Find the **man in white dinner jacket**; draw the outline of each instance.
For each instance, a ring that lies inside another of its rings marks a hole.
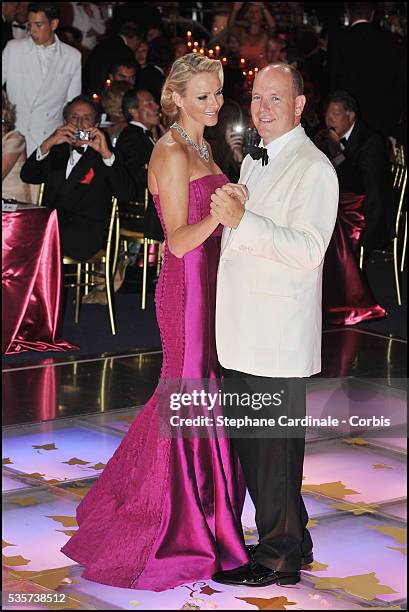
[[[301,74],[289,65],[278,63],[266,67],[257,74],[253,87],[251,109],[253,122],[262,139],[261,147],[254,147],[243,161],[239,185],[225,185],[212,195],[212,212],[224,226],[217,285],[216,336],[218,355],[228,383],[251,392],[260,390],[262,381],[280,393],[285,388],[289,402],[301,404],[290,408],[290,413],[305,414],[305,397],[299,390],[304,378],[321,371],[321,303],[323,259],[334,229],[338,204],[338,181],[332,165],[306,135],[300,123],[305,100]],[[307,528],[308,517],[301,495],[302,474],[305,442],[303,429],[294,439],[288,431],[272,438],[271,431],[264,431],[261,437],[233,438],[255,508],[259,540],[257,547],[249,547],[250,561],[248,565],[215,574],[214,580],[227,584],[247,586],[265,586],[269,584],[294,584],[300,580],[300,570],[303,564],[312,562],[312,541]],[[239,196],[246,191],[248,199],[245,205]]]
[[[62,111],[67,102],[81,93],[81,55],[78,50],[60,41],[54,32],[58,26],[58,2],[35,2],[29,4],[28,23],[29,39],[10,40],[3,51],[2,64],[2,85],[6,84],[7,91],[10,101],[16,105],[16,129],[25,136],[28,156],[63,122]]]

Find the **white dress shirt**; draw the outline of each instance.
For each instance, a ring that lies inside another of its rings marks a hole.
[[[286,144],[299,134],[303,129],[301,125],[298,126],[267,144],[265,148],[267,149],[269,161],[268,162],[269,164],[273,163],[274,158],[277,157]],[[252,191],[258,184],[264,175],[266,171],[267,166],[262,166],[262,159],[257,160],[256,164],[247,181],[246,185],[250,196]],[[262,140],[259,146],[264,146]]]
[[[150,131],[145,125],[140,122],[135,121],[131,121],[130,124],[133,125],[140,127],[146,132],[146,131],[150,132]],[[149,136],[149,138],[154,145],[155,143],[155,142],[151,136]]]
[[[349,130],[343,135],[341,139],[345,139],[347,142],[354,128],[355,124],[355,122],[354,122]],[[344,144],[340,142],[342,150],[346,149],[345,148]]]
[[[72,171],[74,167],[78,162],[81,158],[83,154],[79,153],[74,149],[72,149],[67,163],[66,172],[66,179],[68,178]],[[42,155],[40,145],[36,151],[36,161],[42,161],[48,156],[49,152]],[[115,160],[115,156],[112,152],[111,158],[102,158],[105,165],[111,167]],[[88,147],[88,145],[84,145],[84,155]]]
[[[50,45],[46,46],[42,45],[37,45],[33,42],[37,53],[40,64],[42,76],[43,80],[45,80],[49,70],[51,63],[56,52],[59,41],[58,42],[56,38],[55,42]]]
[[[16,21],[12,21],[12,29],[13,39],[18,40],[24,38],[28,38],[27,23],[25,24],[21,24]]]

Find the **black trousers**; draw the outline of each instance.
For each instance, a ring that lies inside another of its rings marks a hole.
[[[301,555],[311,552],[313,544],[307,527],[308,515],[301,494],[305,442],[304,431],[300,432],[302,437],[290,437],[292,432],[280,427],[279,438],[255,437],[250,431],[248,437],[232,437],[232,444],[239,456],[249,492],[256,510],[256,521],[259,537],[259,542],[254,557],[257,562],[276,571],[298,571],[301,566]],[[225,369],[224,392],[244,390],[251,394],[256,393],[270,384],[273,389],[285,390],[288,402],[283,410],[290,415],[305,416],[305,383],[297,388],[297,379],[268,379]],[[226,413],[232,414],[232,409],[225,409]]]

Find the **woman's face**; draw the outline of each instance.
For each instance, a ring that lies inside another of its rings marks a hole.
[[[181,96],[175,93],[173,94],[175,102],[181,109],[181,119],[186,115],[196,122],[205,126],[213,126],[217,124],[219,111],[224,102],[220,80],[216,73],[206,72],[194,75],[188,82],[185,95]]]
[[[230,51],[234,54],[238,54],[240,49],[240,43],[237,37],[232,35],[229,40],[229,45]]]
[[[246,19],[247,21],[250,25],[257,24],[261,23],[263,19],[262,13],[260,8],[254,4],[251,4],[248,8],[246,14]]]
[[[146,65],[147,55],[148,55],[149,45],[145,42],[141,42],[139,46],[135,52],[135,57],[137,62],[142,66]]]

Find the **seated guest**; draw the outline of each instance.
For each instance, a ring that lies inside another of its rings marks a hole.
[[[108,74],[108,78],[113,82],[120,81],[126,82],[130,87],[134,87],[138,68],[136,61],[127,60],[123,60],[113,64]]]
[[[367,255],[372,251],[384,247],[392,238],[392,222],[393,216],[389,165],[386,141],[379,135],[371,130],[357,118],[358,110],[356,101],[345,91],[339,90],[329,94],[325,109],[325,120],[326,128],[317,133],[315,140],[316,145],[324,151],[331,160],[337,172],[341,193],[352,193],[364,195],[363,212],[365,219],[365,229],[362,236],[362,244],[365,248]]]
[[[166,73],[173,60],[173,50],[169,42],[163,38],[155,38],[149,45],[149,50],[147,58],[147,65],[138,73],[137,88],[146,89],[152,93],[157,103],[159,103],[163,84],[165,80]]]
[[[119,29],[118,33],[100,43],[92,50],[84,67],[83,91],[91,96],[94,93],[101,94],[104,88],[107,77],[111,67],[115,63],[135,62],[134,54],[142,39],[142,31],[136,24],[128,23],[124,23]]]
[[[120,151],[126,169],[132,181],[134,191],[132,200],[141,204],[145,202],[145,191],[147,187],[147,171],[146,166],[149,162],[154,145],[151,130],[160,123],[159,107],[151,93],[142,89],[133,89],[125,93],[122,104],[123,113],[129,125],[121,133],[116,144],[116,150]],[[145,213],[144,225],[141,229],[139,222],[134,221],[133,207],[126,202],[120,202],[121,225],[129,229],[137,231],[143,230],[146,237],[159,241],[163,241],[163,231],[156,212],[151,195],[149,193],[148,207]]]
[[[63,110],[64,123],[36,149],[25,163],[21,171],[21,177],[24,181],[37,184],[45,183],[43,202],[46,206],[57,210],[58,215],[63,254],[81,261],[86,261],[104,247],[104,237],[106,225],[110,214],[112,195],[126,200],[129,196],[127,175],[120,161],[109,148],[104,134],[98,127],[100,117],[98,109],[91,99],[81,94],[69,102]]]
[[[104,131],[109,135],[113,147],[116,147],[116,142],[120,133],[127,125],[127,124],[122,111],[122,102],[124,94],[130,89],[129,81],[118,81],[113,83],[110,87],[106,88],[102,94],[101,99],[101,106],[107,117],[108,123],[103,124]]]
[[[20,177],[20,172],[23,165],[26,160],[26,145],[24,136],[15,129],[15,106],[11,104],[5,91],[6,90],[2,90],[2,198],[12,198],[20,202],[31,203],[36,194],[36,189],[32,186],[23,182]]]

